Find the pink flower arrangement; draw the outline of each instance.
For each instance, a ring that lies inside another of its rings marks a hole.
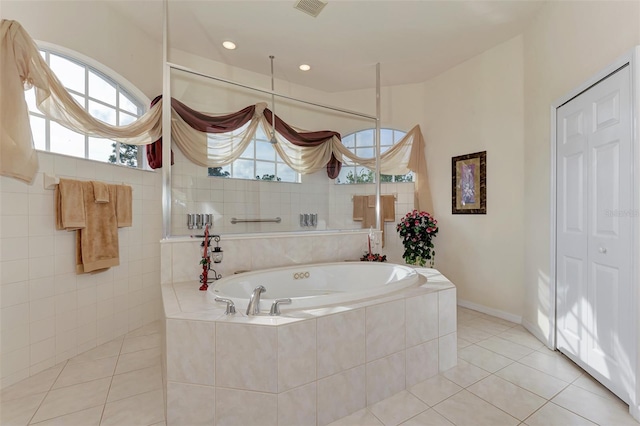
[[[403,257],[406,263],[416,265],[425,266],[428,260],[431,267],[433,266],[435,253],[432,239],[438,232],[437,222],[430,213],[414,210],[406,214],[397,225],[396,229],[398,233],[403,240],[404,250]]]

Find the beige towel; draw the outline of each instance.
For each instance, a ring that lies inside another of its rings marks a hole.
[[[56,230],[64,229],[71,230],[83,228],[86,226],[86,220],[84,202],[84,187],[81,181],[65,179],[61,178],[55,192],[56,216]]]
[[[382,217],[385,222],[395,222],[395,195],[381,195],[381,199]]]
[[[119,265],[119,253],[118,224],[116,214],[116,203],[96,203],[92,183],[83,181],[84,203],[86,214],[86,227],[77,231],[76,246],[76,272],[81,273],[91,272]],[[109,198],[116,200],[116,185],[109,185]]]
[[[115,185],[116,189],[116,207],[117,227],[132,227],[132,190],[131,186],[125,185]]]
[[[375,208],[376,204],[376,196],[374,195],[368,195],[367,198],[368,202],[367,207],[376,209]]]
[[[353,218],[352,216],[353,221],[360,221],[364,220],[365,202],[366,196],[354,195],[353,198]]]
[[[91,182],[93,186],[94,196],[95,203],[109,203],[109,189],[107,184],[102,182],[92,181]]]

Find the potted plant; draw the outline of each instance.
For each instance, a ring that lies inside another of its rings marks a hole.
[[[403,258],[407,264],[425,266],[428,260],[430,267],[433,267],[435,254],[434,247],[432,240],[438,232],[437,222],[430,213],[414,210],[406,214],[403,218],[397,225],[397,231],[402,239],[404,247]]]

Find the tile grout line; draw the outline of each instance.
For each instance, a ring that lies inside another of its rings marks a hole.
[[[57,381],[64,370],[68,363],[68,360],[65,360],[63,366],[60,370],[60,371],[56,377],[52,382],[44,397],[40,403],[39,402],[38,406],[29,419],[27,423],[27,425],[31,424],[32,421],[46,399],[55,383]]]
[[[126,338],[126,334],[125,334],[120,345],[120,349],[118,352],[116,363],[113,372],[105,398],[105,401],[103,405],[101,415],[100,414],[99,426],[103,421],[109,394],[111,390],[111,386],[112,386],[115,375],[122,351],[123,345],[124,347],[124,342]]]

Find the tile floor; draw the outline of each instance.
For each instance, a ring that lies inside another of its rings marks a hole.
[[[78,356],[2,390],[0,394],[0,426],[39,425],[82,426],[101,425],[127,426],[140,425],[165,425],[164,408],[164,397],[161,366],[161,322],[155,322]]]
[[[356,425],[372,426],[385,425],[529,425],[638,425],[629,415],[627,406],[560,354],[549,350],[519,325],[463,308],[458,308],[458,366],[333,423],[333,426]],[[161,368],[160,323],[153,323],[3,390],[0,395],[0,425],[53,425],[78,426],[101,425],[132,426],[165,425]]]
[[[628,406],[558,352],[550,351],[521,326],[458,306],[458,366],[331,424],[331,426],[446,425],[490,426],[505,425],[550,426],[583,425],[639,425],[628,413]]]

